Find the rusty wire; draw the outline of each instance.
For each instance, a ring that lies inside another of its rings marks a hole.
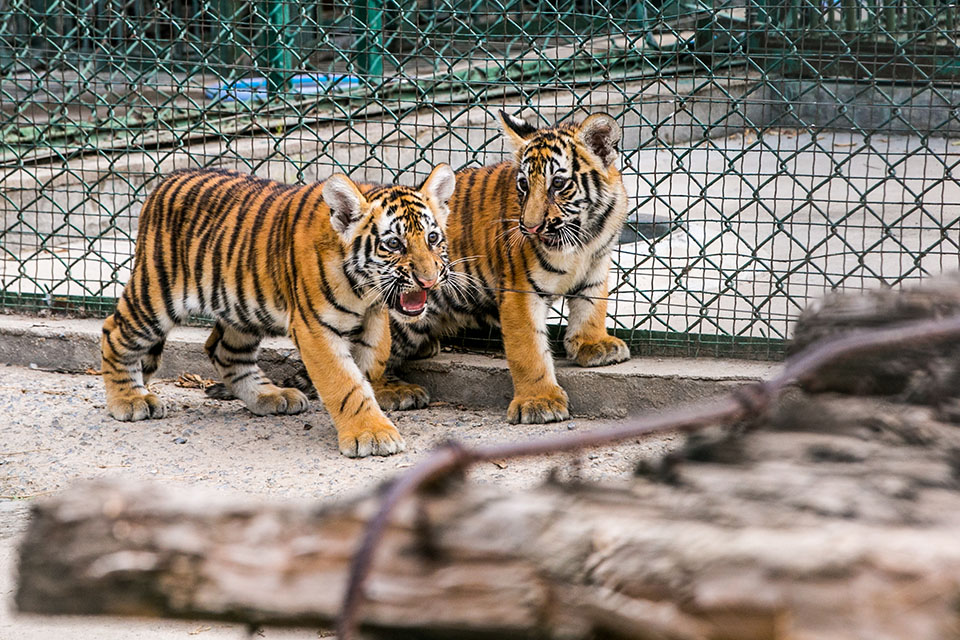
[[[826,364],[864,352],[898,346],[908,343],[939,341],[960,337],[960,314],[945,318],[904,323],[884,328],[854,331],[809,348],[786,361],[778,375],[769,380],[745,385],[728,394],[706,401],[691,403],[662,413],[639,417],[627,425],[584,433],[561,435],[523,442],[468,448],[453,442],[441,447],[409,471],[395,478],[387,487],[378,510],[367,526],[360,544],[353,557],[340,616],[337,625],[337,637],[341,640],[353,640],[357,615],[363,600],[363,588],[374,558],[374,554],[396,505],[430,481],[464,469],[477,462],[574,451],[666,431],[693,431],[710,425],[730,424],[742,419],[760,417],[785,387],[813,376]]]

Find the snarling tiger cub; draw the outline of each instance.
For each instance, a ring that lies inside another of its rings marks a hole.
[[[448,256],[444,230],[456,178],[448,165],[438,165],[419,189],[401,186],[359,187],[342,174],[321,183],[298,187],[222,170],[187,170],[170,175],[150,194],[141,212],[132,274],[113,314],[103,323],[102,364],[109,413],[119,421],[164,417],[165,403],[145,385],[158,369],[167,332],[194,313],[217,318],[205,348],[228,390],[257,415],[300,413],[307,408],[307,398],[299,389],[275,387],[255,363],[262,337],[290,333],[337,430],[340,451],[347,456],[388,455],[404,449],[404,439],[379,407],[371,381],[381,381],[390,351],[389,316],[401,324],[421,317],[430,305],[426,292],[439,290],[447,277]]]
[[[488,323],[501,328],[515,395],[507,410],[509,422],[542,423],[568,419],[568,397],[556,380],[546,325],[548,306],[560,296],[566,297],[569,313],[564,345],[568,356],[582,366],[608,365],[629,359],[629,350],[621,339],[608,335],[605,328],[607,283],[611,252],[627,216],[627,194],[615,163],[621,134],[619,125],[609,114],[593,114],[578,124],[570,123],[539,129],[501,111],[503,128],[516,151],[515,159],[492,166],[459,170],[447,230],[451,261],[450,283],[445,289],[429,291],[431,313],[411,323],[392,323],[393,342],[390,369],[408,358],[431,356],[439,352],[439,338],[462,329]],[[377,383],[394,408],[425,407],[429,395],[422,387],[388,377]],[[310,389],[302,374],[292,383]]]

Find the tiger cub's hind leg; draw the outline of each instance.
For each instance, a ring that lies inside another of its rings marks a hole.
[[[123,421],[137,421],[149,418],[163,418],[166,414],[166,406],[158,396],[147,389],[146,382],[158,367],[164,339],[153,326],[134,327],[121,311],[127,307],[122,298],[117,311],[105,320],[101,339],[102,361],[101,367],[105,385],[108,411],[115,419]]]
[[[230,394],[244,402],[249,410],[256,415],[295,414],[305,411],[309,402],[303,392],[293,388],[282,388],[272,384],[256,363],[260,345],[261,337],[255,334],[243,332],[223,322],[218,321],[205,346],[206,351]],[[223,393],[220,398],[226,397]]]

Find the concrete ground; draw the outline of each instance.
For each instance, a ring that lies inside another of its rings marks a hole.
[[[381,481],[415,464],[437,445],[452,437],[468,445],[533,438],[551,433],[595,429],[613,424],[610,420],[580,419],[552,425],[518,426],[504,422],[505,406],[499,409],[473,409],[439,402],[425,410],[391,413],[407,442],[407,451],[393,457],[352,460],[339,455],[331,420],[317,403],[300,416],[255,417],[238,403],[209,400],[199,389],[178,387],[171,378],[157,381],[158,392],[170,402],[171,414],[164,420],[135,423],[118,423],[105,414],[103,385],[99,376],[57,373],[12,365],[0,366],[0,601],[0,640],[46,640],[51,637],[84,640],[159,640],[263,637],[276,640],[325,637],[318,629],[286,630],[268,628],[251,635],[241,626],[216,623],[80,618],[48,618],[20,615],[11,609],[15,586],[16,543],[26,524],[30,502],[82,480],[101,477],[146,478],[181,486],[185,492],[199,486],[241,491],[268,499],[307,497],[322,501],[369,490]],[[681,436],[667,435],[583,453],[482,465],[470,471],[470,481],[521,490],[541,482],[550,469],[557,467],[591,481],[614,482],[629,475],[639,458],[659,455],[677,444]]]

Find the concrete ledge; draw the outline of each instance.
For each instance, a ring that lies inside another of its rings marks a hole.
[[[696,358],[636,358],[611,367],[584,369],[563,360],[558,361],[558,378],[570,396],[572,412],[577,416],[620,417],[648,409],[664,407],[721,393],[733,386],[770,376],[777,367],[776,363]],[[0,316],[0,362],[61,371],[79,372],[99,367],[101,321],[94,319],[70,320],[17,316]],[[434,399],[457,404],[505,409],[512,396],[512,383],[505,361],[499,357],[473,354],[445,353],[436,358],[408,363],[402,374],[404,378],[427,387]],[[184,371],[214,378],[214,372],[202,348],[208,333],[206,329],[183,327],[173,330],[167,341],[159,377],[175,377]],[[265,372],[277,381],[286,378],[299,366],[299,355],[287,338],[270,338],[264,341],[260,359]]]

